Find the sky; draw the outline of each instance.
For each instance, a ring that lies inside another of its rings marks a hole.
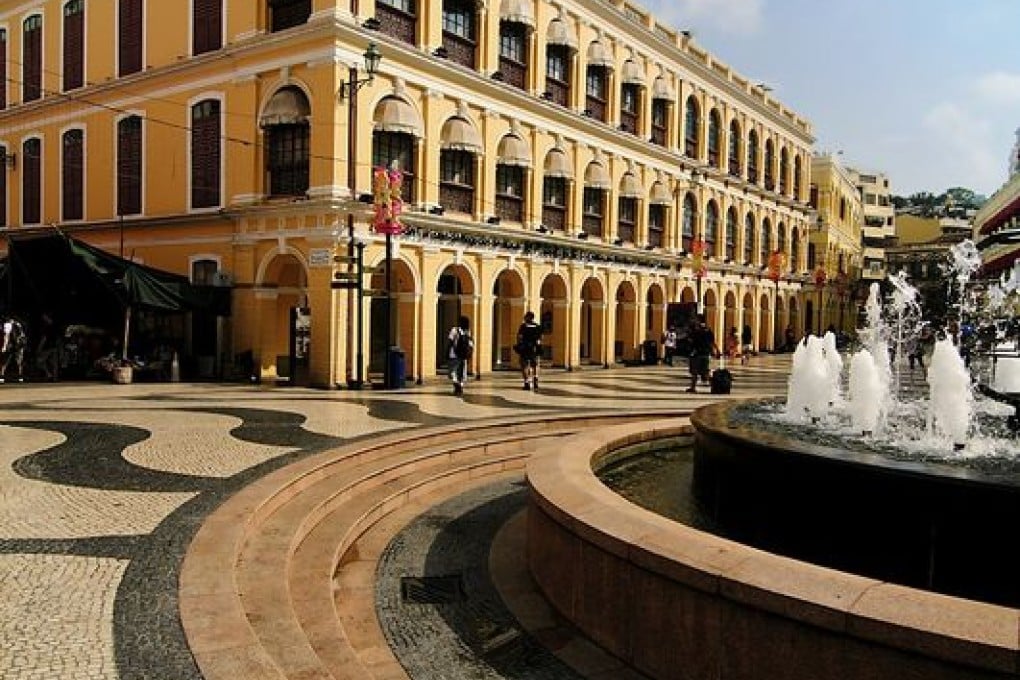
[[[905,196],[925,190],[937,194],[959,185],[989,196],[1006,182],[1008,160],[1020,123],[1020,0],[638,0],[668,26],[693,32],[694,42],[753,82],[765,82],[779,101],[812,122],[816,152],[842,153],[842,163],[862,170],[887,173],[893,194]]]

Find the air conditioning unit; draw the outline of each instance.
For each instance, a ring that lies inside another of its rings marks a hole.
[[[213,274],[212,281],[212,285],[218,287],[229,287],[233,285],[233,277],[229,272],[223,271],[218,271]]]

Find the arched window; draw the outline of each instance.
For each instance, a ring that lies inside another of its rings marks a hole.
[[[119,0],[118,15],[118,76],[124,76],[141,71],[143,66],[144,14],[144,0]]]
[[[24,103],[41,98],[42,88],[42,16],[37,14],[29,17],[23,22],[22,51],[22,95]]]
[[[747,178],[750,183],[758,183],[758,162],[757,160],[759,151],[758,136],[755,130],[751,129],[748,134],[747,153]]]
[[[42,177],[41,140],[37,138],[31,138],[24,141],[22,151],[22,224],[39,224],[41,220],[41,185]],[[5,167],[0,170],[5,171]]]
[[[794,172],[792,192],[794,198],[800,199],[802,196],[802,163],[800,155],[796,155],[794,158]]]
[[[800,237],[800,233],[797,229],[793,229],[791,235],[790,264],[789,268],[791,272],[797,272],[799,265]]]
[[[476,63],[477,29],[477,8],[475,0],[443,0],[442,23],[443,27],[442,44],[446,51],[447,57],[452,61],[474,70]]]
[[[696,99],[693,95],[687,98],[685,109],[685,124],[684,128],[685,136],[685,155],[691,158],[699,158],[700,154],[699,137],[699,132],[701,124],[700,119],[700,110]]]
[[[7,105],[7,50],[8,46],[7,31],[5,28],[0,28],[0,110],[5,109]]]
[[[70,0],[63,6],[63,77],[62,88],[64,92],[82,87],[84,70],[84,49],[85,9],[84,0]]]
[[[266,138],[267,170],[266,184],[270,197],[304,196],[309,186],[309,169],[310,129],[309,124],[310,108],[306,95],[297,87],[284,87],[276,92],[265,107],[260,120]]]
[[[572,64],[573,56],[577,49],[576,40],[561,7],[561,16],[552,20],[548,25],[546,35],[546,60],[545,88],[542,98],[565,107],[571,106],[573,81],[572,74]]]
[[[83,219],[84,179],[84,135],[81,129],[67,130],[62,136],[61,167],[62,221],[79,220]]]
[[[762,222],[761,235],[759,243],[759,261],[762,266],[767,265],[769,259],[772,240],[772,233],[771,224],[768,218],[764,218]]]
[[[754,255],[755,221],[752,213],[747,213],[744,225],[743,256],[744,263],[749,265],[754,262]]]
[[[222,45],[223,7],[223,0],[192,0],[192,46],[193,54],[197,55],[220,49]]]
[[[380,32],[412,45],[417,44],[417,0],[376,0],[375,5],[376,13],[375,18],[378,22]]]
[[[301,25],[307,22],[311,14],[312,0],[268,0],[270,15],[270,31],[275,32]]]
[[[720,114],[716,109],[712,109],[709,114],[708,121],[708,162],[713,167],[719,167],[720,163],[721,133],[722,135]]]
[[[203,208],[218,207],[221,203],[220,187],[221,181],[221,102],[214,99],[208,99],[195,104],[191,111],[191,208]]]
[[[737,177],[741,176],[740,148],[741,134],[740,124],[735,118],[730,124],[727,159],[728,171],[731,176]]]
[[[475,214],[476,176],[476,156],[482,152],[482,145],[480,136],[468,118],[467,107],[462,105],[459,109],[458,114],[448,119],[442,128],[440,143],[440,203],[444,209],[471,215]]]
[[[586,86],[585,113],[596,120],[608,122],[608,108],[607,104],[609,71],[606,67],[598,64],[588,64],[586,74]]]
[[[781,221],[777,227],[777,250],[787,256],[788,256],[787,245],[787,240],[786,227]]]
[[[528,37],[530,26],[520,21],[501,20],[500,24],[499,73],[503,81],[508,84],[523,90],[528,90],[528,74],[529,66]]]
[[[568,201],[570,197],[568,189],[568,178],[574,177],[573,160],[567,152],[559,148],[553,148],[547,153],[544,165],[542,208],[542,225],[549,231],[564,231],[566,227],[566,220]]]
[[[636,198],[621,196],[618,200],[618,238],[623,241],[629,243],[634,243],[636,230],[638,202]]]
[[[725,236],[724,257],[731,262],[736,260],[737,224],[737,210],[731,206],[727,212],[725,231]]]
[[[785,195],[788,193],[789,177],[789,155],[787,150],[784,146],[780,152],[779,177],[779,193]]]
[[[386,168],[397,167],[404,175],[401,190],[401,199],[408,204],[413,204],[416,200],[416,169],[415,138],[412,134],[403,132],[376,130],[373,134],[372,155],[372,162],[373,168]]]
[[[709,201],[706,208],[705,231],[704,237],[705,245],[704,255],[709,256],[715,255],[716,251],[716,243],[718,239],[718,224],[719,220],[718,209],[715,201]]]
[[[695,226],[697,219],[697,207],[695,199],[693,195],[689,193],[685,195],[683,206],[681,244],[682,250],[689,255],[692,251],[692,248],[695,235]]]
[[[142,145],[142,118],[136,115],[132,115],[118,121],[117,126],[117,215],[133,215],[142,213],[142,172],[143,168]]]
[[[764,185],[767,190],[771,191],[775,189],[774,166],[775,161],[774,154],[774,145],[772,139],[767,139],[765,143],[765,148],[763,164],[764,166]]]

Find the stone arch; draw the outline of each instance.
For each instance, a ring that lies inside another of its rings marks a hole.
[[[262,377],[270,379],[287,378],[295,385],[307,373],[308,354],[312,349],[307,341],[310,336],[310,327],[306,326],[308,274],[307,262],[303,254],[290,246],[269,251],[259,264],[256,275],[256,304],[258,308],[259,334],[255,343]]]
[[[459,317],[463,315],[469,318],[471,330],[477,341],[479,324],[479,319],[474,318],[474,299],[477,289],[477,281],[475,273],[464,264],[453,262],[440,270],[435,284],[436,298],[436,346],[435,369],[437,373],[442,372],[448,364],[447,347],[447,336],[451,328],[457,324]]]
[[[543,358],[549,361],[555,366],[569,366],[569,356],[567,352],[569,301],[568,295],[569,289],[565,280],[560,274],[550,273],[544,278],[540,287],[540,320],[543,330]]]
[[[493,283],[493,303],[490,324],[492,347],[492,370],[513,369],[515,363],[512,349],[516,339],[517,330],[526,311],[525,282],[520,272],[513,268],[508,267],[499,273]]]
[[[632,281],[624,280],[617,287],[614,299],[615,331],[613,353],[614,361],[618,362],[638,359],[640,355],[640,340],[638,322],[637,291]]]
[[[416,347],[415,323],[419,284],[419,280],[412,264],[401,257],[392,258],[390,280],[392,295],[392,309],[387,317],[387,297],[372,297],[360,304],[367,305],[368,351],[368,373],[380,376],[384,373],[387,349],[391,344],[405,350],[405,375],[421,377],[422,373],[418,358],[412,350]],[[380,257],[378,261],[372,268],[377,270],[367,282],[370,289],[386,291],[386,275],[383,265],[384,257]],[[387,318],[390,324],[387,328]]]
[[[646,290],[644,302],[646,306],[646,310],[645,338],[657,340],[666,331],[666,314],[665,293],[662,286],[657,282],[652,282]]]

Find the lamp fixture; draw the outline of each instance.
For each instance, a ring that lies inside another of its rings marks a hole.
[[[374,42],[370,42],[363,56],[364,60],[364,69],[367,74],[367,78],[358,78],[356,66],[352,68],[352,77],[350,81],[341,81],[337,96],[341,102],[346,98],[355,96],[360,88],[366,84],[373,81],[382,60],[382,54]]]
[[[445,210],[442,205],[434,205],[434,206],[429,207],[428,213],[432,215],[436,215],[440,216],[444,214]]]
[[[491,225],[498,225],[501,223],[501,219],[498,215],[494,215],[487,218],[486,222]]]
[[[361,193],[358,197],[358,201],[361,203],[370,204],[374,203],[374,198],[373,194],[369,193]]]
[[[381,23],[378,19],[374,17],[370,17],[365,20],[362,25],[364,29],[365,28],[369,30],[377,30],[381,27]]]
[[[502,71],[498,70],[491,73],[491,79],[499,82],[503,82],[505,80],[505,76]]]
[[[541,97],[543,100],[550,101],[554,98],[552,92],[548,91],[544,91],[543,93],[542,91]]]
[[[621,246],[625,243],[624,242],[622,238],[618,238],[613,241],[614,246]]]
[[[579,231],[576,236],[579,239],[583,240],[587,240],[589,236],[587,232],[583,231]]]
[[[654,249],[655,247],[653,244],[649,243],[644,246],[644,248],[646,251],[650,251]]]
[[[448,50],[443,46],[437,46],[433,51],[433,56],[435,56],[443,59],[448,58]]]
[[[536,231],[540,233],[548,233],[549,229],[543,224],[539,224],[536,228]]]

